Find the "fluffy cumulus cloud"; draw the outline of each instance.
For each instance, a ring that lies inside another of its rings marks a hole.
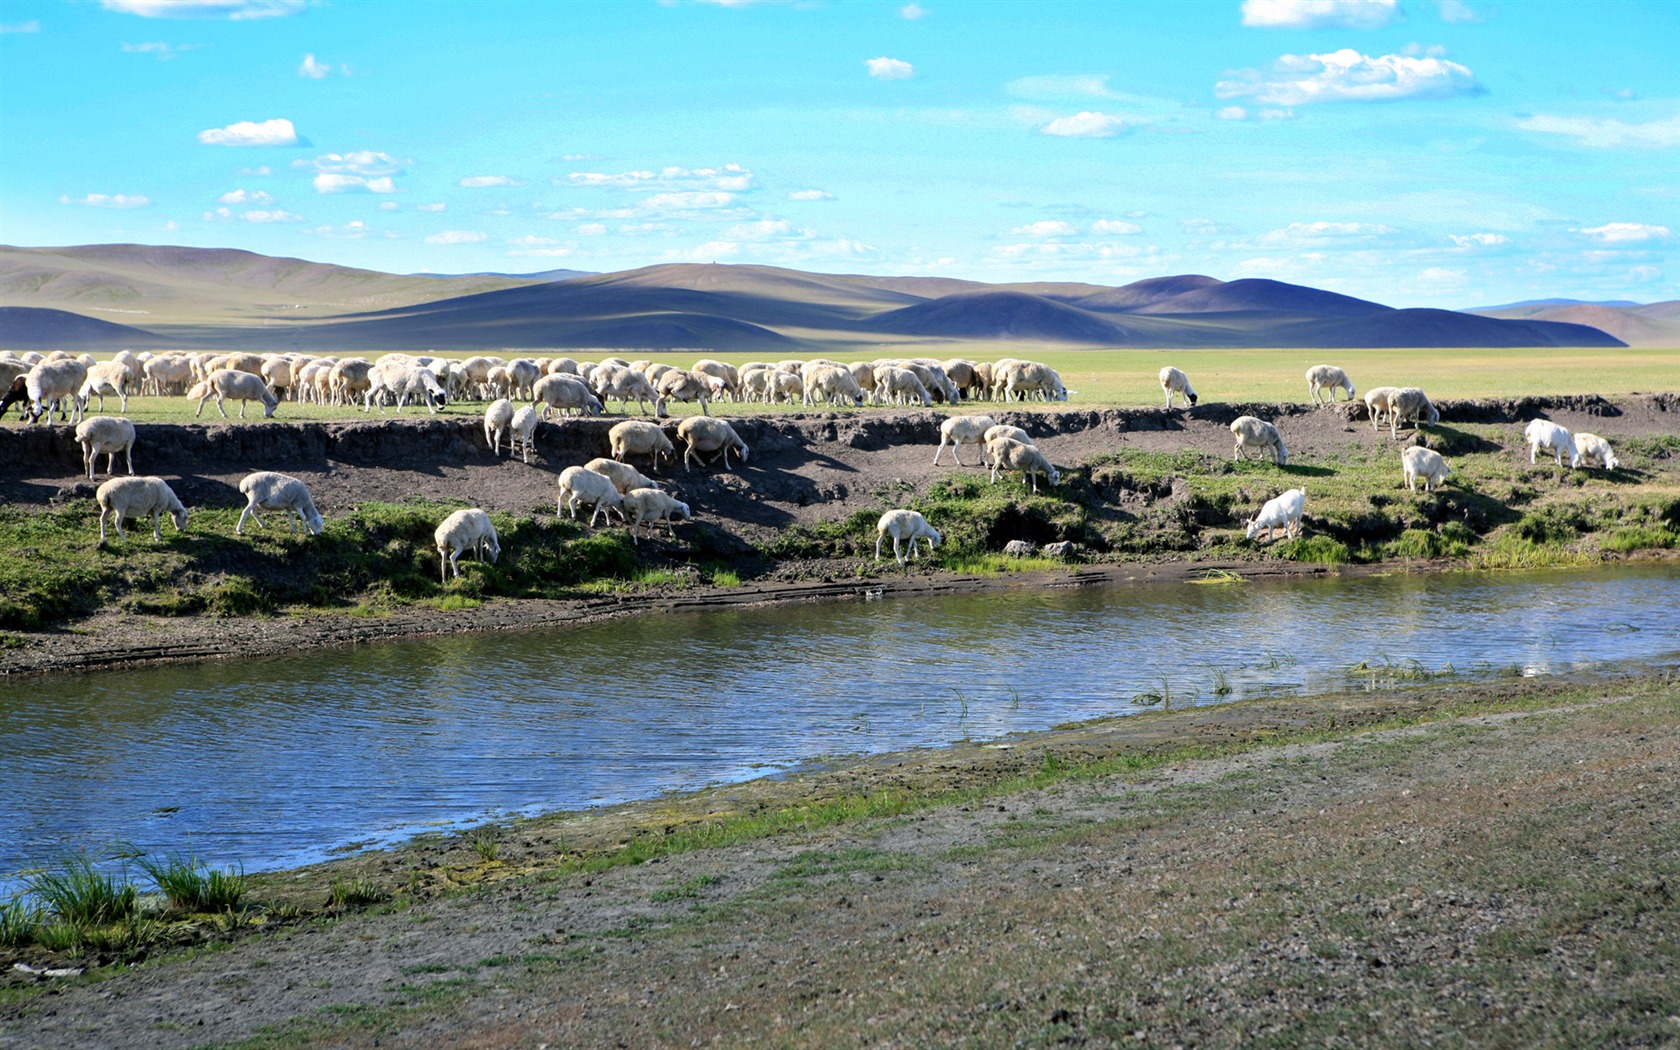
[[[794,226],[786,220],[768,218],[750,222],[737,224],[727,228],[721,234],[719,239],[734,242],[758,242],[804,240],[813,236],[812,231]]]
[[[241,121],[222,128],[213,128],[199,132],[197,138],[200,143],[211,145],[276,147],[300,145],[300,140],[290,119],[276,118],[260,122]]]
[[[303,231],[311,235],[329,239],[360,239],[372,232],[366,223],[360,220],[354,220],[342,226],[336,226],[324,225]]]
[[[914,67],[908,62],[884,56],[865,60],[864,63],[870,77],[880,80],[898,80],[910,78],[914,75]]]
[[[1241,7],[1242,22],[1245,26],[1267,28],[1310,29],[1323,28],[1372,29],[1388,25],[1400,15],[1398,0],[1244,0]]]
[[[119,194],[111,195],[95,193],[90,193],[77,200],[66,195],[58,197],[61,204],[76,204],[92,207],[119,209],[130,209],[148,206],[152,203],[149,198],[143,195],[133,195]]]
[[[731,163],[722,166],[696,169],[668,166],[659,170],[635,170],[617,173],[595,172],[572,172],[566,178],[571,185],[646,190],[716,190],[733,193],[749,191],[757,187],[753,172],[738,164]]]
[[[151,18],[252,20],[293,15],[306,9],[306,0],[101,0],[102,6],[107,10]]]
[[[1295,114],[1292,109],[1284,107],[1265,107],[1253,110],[1240,106],[1227,106],[1216,109],[1214,115],[1216,119],[1228,121],[1246,121],[1250,120],[1269,121],[1294,119]]]
[[[310,167],[318,172],[372,176],[392,175],[404,170],[409,162],[398,160],[383,152],[364,150],[342,154],[330,153],[321,155],[310,161],[298,161],[296,165]]]
[[[1066,237],[1074,235],[1077,231],[1070,223],[1058,220],[1043,220],[1016,227],[1010,231],[1012,235],[1021,236],[1043,238]]]
[[[835,199],[834,194],[818,189],[808,189],[789,192],[786,198],[790,200],[810,202],[821,201],[831,201]]]
[[[1039,127],[1039,133],[1050,136],[1076,138],[1112,138],[1124,134],[1134,126],[1121,117],[1097,111],[1083,111],[1070,116],[1059,117]]]
[[[928,15],[929,11],[918,3],[912,2],[899,8],[898,14],[902,19],[913,21],[922,19]]]
[[[300,76],[312,79],[322,79],[330,74],[330,66],[317,61],[313,53],[306,53],[300,65],[298,72]]]
[[[1640,243],[1668,239],[1671,235],[1671,230],[1666,226],[1624,222],[1612,222],[1597,227],[1580,229],[1573,231],[1607,244],[1619,244]]]
[[[523,181],[507,176],[495,175],[497,176],[479,176],[465,177],[459,180],[459,185],[464,188],[516,187],[526,185]]]
[[[1503,235],[1485,232],[1448,236],[1457,247],[1465,249],[1488,247],[1496,247],[1508,243],[1508,238]]]
[[[424,241],[429,244],[442,245],[454,245],[478,243],[488,239],[488,235],[484,233],[475,231],[451,230],[427,236]]]
[[[442,212],[446,210],[446,204],[442,202],[421,204],[416,206],[416,211],[427,212]]]
[[[1094,234],[1109,235],[1131,235],[1141,233],[1142,227],[1134,223],[1122,220],[1102,219],[1093,223],[1089,230]]]
[[[1518,120],[1517,125],[1521,130],[1570,138],[1579,145],[1598,149],[1643,148],[1673,148],[1680,145],[1680,115],[1641,123],[1594,117],[1570,117],[1547,115],[1536,115]]]
[[[316,192],[322,194],[357,193],[387,194],[398,192],[394,180],[389,177],[368,177],[357,175],[323,172],[314,177],[312,184]]]
[[[218,197],[218,203],[225,205],[242,205],[246,204],[265,205],[275,202],[273,196],[262,190],[250,191],[240,188],[223,194]]]
[[[1269,70],[1241,70],[1216,83],[1215,94],[1222,99],[1248,97],[1269,105],[1292,106],[1331,101],[1390,101],[1480,94],[1483,90],[1469,68],[1436,55],[1365,55],[1350,48],[1324,54],[1284,55]]]
[[[301,216],[278,209],[254,209],[238,212],[225,206],[209,211],[203,214],[204,221],[226,222],[239,221],[256,224],[295,223],[305,221]]]
[[[1417,279],[1420,283],[1445,289],[1457,287],[1466,283],[1468,275],[1466,270],[1441,267],[1430,267],[1418,272]]]

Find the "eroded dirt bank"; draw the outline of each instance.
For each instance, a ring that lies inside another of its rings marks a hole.
[[[1107,721],[985,745],[883,756],[837,768],[506,828],[493,861],[464,840],[432,842],[262,880],[258,895],[320,906],[333,879],[366,877],[397,896],[391,906],[291,924],[215,951],[0,999],[0,1046],[33,1047],[323,1046],[1006,1045],[1671,1045],[1680,1035],[1680,950],[1673,941],[1680,853],[1671,831],[1680,812],[1680,693],[1670,680],[1520,681],[1324,698],[1263,701]],[[599,872],[564,864],[729,819],[802,813],[811,825]],[[875,799],[878,813],[832,824],[818,816],[846,800]]]
[[[283,651],[435,633],[581,622],[641,610],[856,596],[869,589],[908,594],[996,586],[1074,585],[1105,580],[1181,579],[1216,567],[1255,574],[1324,572],[1254,550],[1235,561],[1187,561],[1183,550],[1165,551],[1051,574],[987,579],[922,570],[877,575],[860,559],[809,560],[773,574],[749,574],[742,587],[665,589],[605,596],[491,602],[480,608],[451,613],[418,605],[373,618],[321,615],[234,619],[148,616],[112,608],[60,630],[12,633],[0,654],[0,674]],[[570,420],[538,431],[538,461],[529,465],[488,452],[476,414],[334,423],[145,424],[136,451],[137,470],[167,477],[190,506],[242,506],[236,482],[252,469],[276,469],[305,477],[328,518],[369,500],[398,501],[418,496],[452,500],[523,515],[552,508],[557,474],[565,467],[605,453],[612,419]],[[733,421],[753,451],[747,465],[733,470],[664,468],[657,474],[704,522],[712,556],[763,565],[758,552],[789,527],[837,521],[926,493],[941,479],[979,470],[932,463],[940,414],[868,412],[759,416]],[[1393,447],[1357,415],[1362,405],[1317,411],[1307,406],[1204,404],[1186,412],[1146,409],[1016,412],[981,404],[974,409],[1028,429],[1053,461],[1069,467],[1124,449],[1230,454],[1229,422],[1242,413],[1280,420],[1297,463]],[[1613,401],[1587,396],[1441,403],[1444,419],[1510,427],[1507,456],[1525,462],[1520,426],[1536,416],[1625,436],[1673,435],[1680,423],[1675,395],[1635,395]],[[51,508],[91,500],[95,484],[79,476],[80,454],[68,427],[0,428],[0,499],[15,506]],[[1172,504],[1184,497],[1176,490],[1120,496]],[[1048,539],[1022,521],[1023,539]]]

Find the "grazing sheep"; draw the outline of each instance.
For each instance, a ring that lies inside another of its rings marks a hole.
[[[823,366],[808,371],[805,386],[806,400],[819,399],[835,407],[849,402],[854,405],[864,405],[866,395],[849,368],[837,366]]]
[[[91,481],[95,476],[96,455],[103,453],[108,455],[107,474],[114,474],[114,457],[120,450],[125,456],[128,474],[133,476],[132,450],[136,437],[136,430],[132,422],[123,418],[103,416],[96,416],[85,419],[75,430],[76,439],[82,447],[87,476]]]
[[[104,398],[108,393],[120,399],[120,412],[126,414],[128,403],[128,389],[132,382],[131,372],[125,364],[113,360],[97,364],[88,369],[87,378],[78,391],[77,396],[84,405],[93,397],[99,397],[99,408],[102,413],[105,409]]]
[[[660,490],[651,488],[637,488],[622,496],[624,511],[629,519],[633,543],[639,542],[637,538],[638,527],[647,522],[650,539],[653,524],[663,520],[674,540],[674,520],[686,520],[691,518],[689,504],[677,500]]]
[[[192,363],[185,355],[165,354],[146,360],[143,364],[142,392],[159,396],[183,394],[192,380]]]
[[[1419,446],[1413,446],[1402,450],[1403,479],[1408,489],[1415,492],[1416,479],[1424,479],[1426,492],[1432,491],[1443,483],[1446,477],[1451,474],[1451,468],[1438,452]]]
[[[735,450],[742,465],[747,461],[749,449],[727,421],[705,417],[688,417],[679,424],[676,435],[687,444],[683,459],[685,471],[691,457],[697,465],[705,465],[701,455],[722,449],[722,461],[727,471],[729,451]]]
[[[796,400],[803,400],[805,396],[805,387],[801,377],[793,373],[778,370],[766,373],[766,401],[770,404],[775,404],[784,399],[790,404]]]
[[[486,512],[478,507],[456,511],[447,516],[434,533],[436,548],[440,556],[442,582],[447,584],[451,567],[456,578],[460,578],[459,557],[465,551],[472,551],[476,561],[495,564],[501,551],[496,531]]]
[[[484,430],[487,443],[491,445],[493,455],[499,454],[499,445],[502,435],[506,433],[513,419],[515,410],[511,402],[504,397],[490,403],[485,410],[484,421]],[[510,438],[510,455],[513,449],[513,443]]]
[[[1400,388],[1388,386],[1380,386],[1367,391],[1363,399],[1375,433],[1382,422],[1386,421],[1393,410],[1393,400]]]
[[[1297,537],[1301,530],[1305,493],[1303,488],[1289,490],[1265,503],[1258,514],[1246,523],[1246,537],[1253,540],[1262,529],[1266,531],[1268,540],[1274,539],[1276,529],[1284,529],[1288,537]]]
[[[370,389],[370,374],[374,363],[362,358],[347,358],[334,364],[329,377],[331,403],[335,406],[341,406],[357,400]]]
[[[701,359],[695,363],[691,371],[698,374],[711,375],[722,382],[722,392],[727,394],[733,402],[741,400],[741,386],[739,373],[734,367],[723,362],[711,359]]]
[[[377,397],[383,412],[385,392],[394,395],[396,412],[400,413],[410,397],[424,404],[433,415],[447,403],[447,394],[432,371],[409,362],[393,361],[375,365],[369,374],[369,388],[364,396],[364,412],[369,412]]]
[[[697,401],[704,415],[709,415],[708,401],[714,395],[717,378],[676,368],[669,368],[661,374],[655,384],[659,396],[656,400],[656,415],[668,416],[668,403],[672,400],[686,402]]]
[[[267,527],[258,514],[258,510],[285,511],[289,532],[296,532],[294,518],[301,521],[307,534],[318,535],[324,530],[324,519],[315,506],[306,484],[297,478],[278,472],[260,471],[249,474],[240,481],[237,489],[247,497],[247,504],[236,525],[236,535],[241,535],[247,517],[254,519],[259,527]]]
[[[26,419],[30,423],[36,422],[45,414],[51,423],[51,413],[56,403],[62,422],[79,422],[84,418],[85,401],[76,395],[87,380],[88,368],[78,360],[62,358],[40,362],[24,375],[25,393],[30,403]]]
[[[1052,401],[1066,401],[1069,395],[1057,372],[1046,365],[1036,362],[1015,362],[996,374],[996,378],[1002,383],[1005,400],[1026,400],[1034,398]]]
[[[186,509],[166,482],[156,476],[130,477],[109,479],[96,490],[96,501],[100,509],[99,524],[101,545],[106,542],[106,526],[108,519],[114,518],[119,539],[126,541],[124,520],[152,518],[154,541],[161,541],[160,518],[165,512],[170,515],[178,532],[185,531],[188,515]]]
[[[971,397],[977,381],[974,363],[964,359],[949,359],[941,362],[941,366],[960,396],[965,399]]]
[[[674,458],[674,446],[661,428],[656,424],[639,420],[627,420],[613,426],[608,433],[611,458],[621,462],[629,455],[648,455],[652,457],[654,469],[658,469],[660,455]]]
[[[557,409],[567,415],[596,415],[604,412],[603,404],[581,379],[565,373],[551,373],[534,383],[532,404],[545,420],[551,409]]]
[[[1594,460],[1606,470],[1617,470],[1620,466],[1619,461],[1606,440],[1598,435],[1586,432],[1578,432],[1573,435],[1581,463],[1585,465]]]
[[[536,363],[528,359],[521,358],[510,361],[506,368],[512,384],[513,392],[522,398],[530,399],[534,396],[532,392],[533,386],[544,373]]]
[[[228,418],[223,401],[230,398],[240,401],[240,418],[244,419],[246,402],[257,401],[263,404],[265,418],[273,417],[279,401],[270,391],[260,375],[239,370],[223,368],[213,371],[188,394],[188,398],[198,401],[196,416],[201,415],[206,401],[214,397],[222,418]]]
[[[536,409],[529,406],[522,406],[515,413],[511,421],[512,435],[510,447],[519,449],[524,463],[529,464],[534,453],[534,435],[541,421]]]
[[[594,527],[597,516],[605,515],[610,525],[610,512],[613,508],[622,510],[622,494],[611,478],[584,467],[573,466],[565,469],[558,478],[557,516],[563,509],[569,510],[572,518],[577,519],[577,507],[580,503],[593,504],[593,512],[587,526]]]
[[[584,465],[585,469],[608,477],[621,494],[626,493],[636,488],[659,488],[659,483],[643,475],[633,467],[609,458],[592,459]]]
[[[1037,477],[1040,472],[1046,473],[1049,485],[1059,484],[1060,473],[1035,446],[1009,438],[998,438],[987,443],[986,456],[991,465],[991,483],[995,484],[1001,471],[1020,471],[1031,480],[1033,493],[1038,493]]]
[[[878,401],[899,404],[920,403],[925,407],[931,407],[932,399],[926,387],[913,371],[889,365],[875,370],[877,385],[874,393]]]
[[[1161,369],[1158,375],[1159,383],[1165,395],[1166,401],[1165,408],[1171,410],[1175,395],[1180,394],[1185,396],[1192,407],[1198,403],[1198,397],[1184,372],[1175,367],[1167,366]]]
[[[1351,401],[1356,394],[1356,390],[1343,369],[1328,365],[1318,365],[1307,370],[1306,376],[1312,401],[1316,405],[1323,403],[1331,404],[1335,402],[1335,391],[1339,388],[1345,391],[1347,400]],[[1324,392],[1324,401],[1321,403],[1321,392]]]
[[[1531,450],[1531,464],[1535,463],[1538,451],[1553,451],[1557,465],[1561,466],[1564,452],[1569,453],[1571,469],[1580,467],[1582,456],[1570,432],[1565,428],[1547,420],[1535,419],[1526,426],[1524,434]]]
[[[901,541],[908,540],[911,560],[917,556],[917,539],[926,539],[930,557],[936,545],[942,538],[940,533],[930,525],[921,513],[905,509],[894,509],[886,512],[880,519],[877,526],[877,541],[874,560],[881,561],[881,547],[883,539],[890,535],[893,541],[893,551],[898,564],[904,564],[907,560],[901,551]]]
[[[1035,445],[1031,437],[1024,429],[1009,425],[998,425],[987,429],[982,436],[982,440],[987,450],[995,440],[1006,438],[1028,445]],[[989,453],[983,450],[982,464],[988,467],[992,466]]]
[[[941,438],[933,463],[937,465],[944,448],[948,445],[953,448],[953,455],[958,465],[964,465],[960,458],[960,449],[963,444],[973,444],[981,447],[983,454],[987,433],[998,424],[989,416],[980,415],[976,416],[952,416],[943,421],[940,428]]]
[[[1439,423],[1440,414],[1420,388],[1400,388],[1391,397],[1389,418],[1391,429],[1391,437],[1397,438],[1398,425],[1403,421],[1411,421],[1418,426]]]
[[[638,401],[639,411],[647,413],[647,402],[653,402],[658,409],[659,394],[644,374],[623,367],[607,368],[604,362],[602,367],[595,372],[593,386],[601,401],[620,400],[624,414],[628,415],[628,401],[633,399]]]
[[[1244,448],[1252,447],[1269,453],[1277,465],[1286,465],[1288,461],[1288,452],[1277,428],[1273,424],[1245,414],[1233,421],[1230,427],[1236,441],[1233,460],[1245,459],[1243,452]]]
[[[769,382],[773,371],[766,368],[751,368],[740,371],[740,386],[741,396],[747,401],[763,400],[769,403]]]

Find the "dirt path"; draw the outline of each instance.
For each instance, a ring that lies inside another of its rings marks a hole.
[[[1680,947],[1672,937],[1680,872],[1680,695],[1669,681],[1581,685],[1521,683],[1444,691],[1251,703],[1106,722],[984,746],[890,756],[786,781],[765,781],[513,830],[497,862],[428,848],[348,862],[394,886],[440,869],[477,888],[245,939],[225,949],[0,1002],[0,1047],[169,1047],[251,1042],[251,1046],[1060,1045],[1671,1045],[1680,1038]],[[845,793],[920,792],[1003,783],[939,806],[669,856],[608,872],[541,875],[542,858],[714,815],[812,807]],[[1171,749],[1271,737],[1298,741],[1223,757],[1192,758]],[[313,869],[284,880],[318,893],[325,873]],[[1434,719],[1401,728],[1348,729],[1386,719]],[[1513,713],[1454,714],[1464,704]]]

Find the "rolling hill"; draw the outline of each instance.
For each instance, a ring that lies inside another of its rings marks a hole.
[[[574,274],[549,282],[540,275],[396,275],[231,250],[135,245],[95,245],[65,248],[0,248],[0,308],[0,347],[19,349],[85,348],[107,338],[121,344],[349,352],[402,349],[491,350],[506,348],[678,348],[776,352],[832,351],[990,341],[1093,347],[1330,347],[1622,345],[1603,330],[1551,312],[1587,307],[1543,306],[1540,315],[1506,318],[1442,310],[1398,309],[1332,292],[1265,279],[1222,281],[1203,275],[1164,276],[1113,288],[1069,281],[992,284],[948,278],[823,274],[760,265],[669,264],[607,274]],[[1680,318],[1655,313],[1641,317],[1658,332]]]
[[[1680,347],[1680,300],[1641,304],[1623,301],[1585,302],[1574,300],[1538,300],[1495,307],[1479,308],[1467,312],[1486,317],[1556,322],[1592,326],[1636,347]]]

